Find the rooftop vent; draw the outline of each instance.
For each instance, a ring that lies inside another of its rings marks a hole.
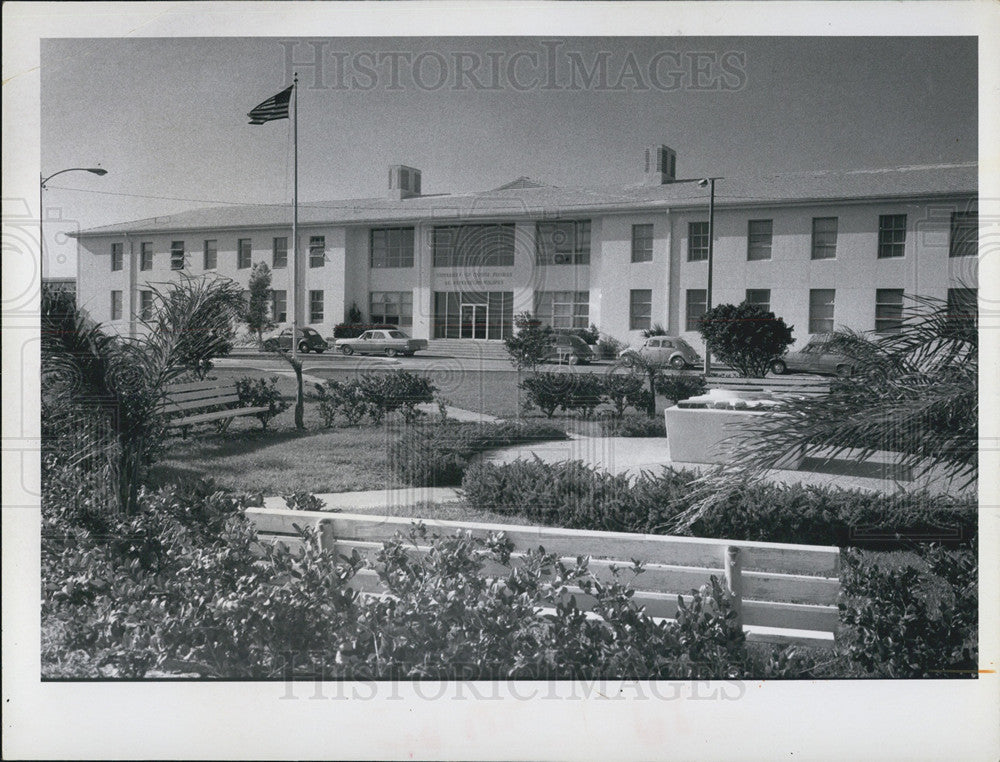
[[[674,150],[665,145],[649,147],[645,150],[644,185],[661,185],[673,182],[676,178],[676,154]]]
[[[389,198],[399,200],[421,195],[421,172],[417,169],[403,165],[392,165],[389,170]]]

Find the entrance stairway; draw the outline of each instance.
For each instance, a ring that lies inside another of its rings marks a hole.
[[[502,341],[498,340],[442,339],[429,340],[428,349],[420,354],[443,356],[465,359],[482,360],[509,360],[509,356]]]

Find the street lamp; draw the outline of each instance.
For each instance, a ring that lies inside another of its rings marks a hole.
[[[91,168],[81,167],[75,167],[62,170],[43,178],[40,172],[39,211],[40,255],[41,263],[44,267],[44,233],[43,229],[44,221],[44,215],[43,200],[46,183],[54,177],[67,172],[78,171],[85,171],[99,176],[103,176],[107,174],[107,170],[100,167]]]
[[[708,177],[706,178],[692,178],[675,180],[671,183],[697,183],[700,188],[710,188],[709,205],[709,219],[706,296],[706,312],[712,309],[713,265],[714,243],[714,216],[715,182],[722,177]],[[711,371],[711,364],[710,349],[706,341],[704,364],[704,373],[706,377]]]

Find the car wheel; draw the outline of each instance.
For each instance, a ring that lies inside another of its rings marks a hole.
[[[578,358],[574,355],[571,354],[567,356],[567,365],[576,365],[578,361]]]
[[[787,367],[784,361],[776,360],[771,363],[770,368],[771,372],[776,375],[782,375],[787,371]]]
[[[398,351],[390,347],[385,349],[385,353],[386,357],[392,358],[396,356],[397,352]]]
[[[341,348],[342,355],[349,356],[353,354],[353,349],[350,345],[346,345]]]
[[[670,361],[670,365],[676,370],[682,370],[686,364],[684,359],[680,356],[674,356]]]
[[[836,369],[837,374],[839,377],[846,378],[851,376],[853,372],[853,368],[848,365],[838,365]]]
[[[300,341],[298,344],[298,352],[305,354],[309,353],[309,345],[304,341]]]

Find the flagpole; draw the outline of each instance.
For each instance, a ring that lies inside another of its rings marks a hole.
[[[293,96],[294,100],[293,127],[293,210],[292,233],[292,261],[291,272],[292,282],[290,290],[292,319],[292,343],[291,352],[293,360],[297,358],[298,330],[299,325],[298,316],[298,223],[298,162],[297,139],[297,112],[298,108],[297,81],[297,71],[293,78]]]

